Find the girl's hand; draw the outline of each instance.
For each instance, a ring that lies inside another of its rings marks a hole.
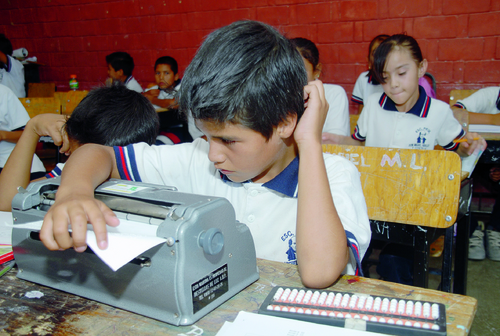
[[[322,82],[319,80],[314,80],[304,87],[304,92],[305,110],[295,129],[294,136],[295,140],[299,146],[304,143],[313,141],[321,143],[322,139],[321,138],[323,126],[328,112],[329,105],[325,98],[324,90]]]
[[[344,143],[345,136],[331,133],[326,133],[326,132],[322,134],[322,143],[325,144],[337,144],[339,145]]]
[[[477,149],[484,151],[486,149],[487,145],[485,140],[477,133],[466,133],[465,137],[468,141],[460,143],[457,153],[461,156],[469,156]],[[473,140],[476,138],[478,140]]]

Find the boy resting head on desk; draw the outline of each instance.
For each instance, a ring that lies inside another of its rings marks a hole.
[[[110,209],[94,198],[94,188],[110,177],[174,186],[183,192],[225,197],[233,204],[237,220],[248,225],[256,246],[257,257],[297,264],[304,286],[321,288],[331,285],[343,271],[353,275],[357,272],[371,236],[366,206],[357,168],[343,157],[322,153],[321,132],[328,108],[321,81],[307,82],[307,76],[301,56],[288,39],[266,24],[253,21],[240,21],[212,32],[203,43],[185,73],[180,94],[179,109],[192,115],[207,138],[173,146],[151,146],[139,144],[113,148],[90,144],[82,146],[72,154],[65,167],[55,203],[46,214],[39,237],[50,250],[73,248],[82,253],[86,248],[86,225],[88,220],[93,226],[100,249],[107,248],[106,224],[117,227],[119,221]],[[67,232],[70,222],[73,228],[72,236]]]
[[[110,146],[118,145],[122,146],[143,141],[151,145],[155,142],[159,126],[158,116],[150,102],[139,93],[133,92],[121,85],[115,85],[111,87],[102,87],[89,92],[74,110],[70,117],[51,113],[41,114],[29,120],[19,140],[13,150],[0,174],[0,211],[11,211],[11,204],[19,186],[26,188],[30,182],[30,169],[33,156],[38,142],[41,136],[51,136],[55,145],[61,146],[60,152],[69,155],[84,143],[95,143]],[[59,176],[64,164],[58,164],[54,170],[41,179]]]

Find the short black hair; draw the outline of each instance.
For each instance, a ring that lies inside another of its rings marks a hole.
[[[294,38],[290,40],[294,46],[298,49],[302,56],[304,58],[310,62],[313,67],[313,70],[316,70],[319,63],[319,51],[315,43],[308,39],[300,37]]]
[[[4,53],[6,55],[12,56],[13,52],[13,48],[11,43],[9,39],[3,34],[0,34],[0,52]]]
[[[275,128],[290,115],[297,114],[299,119],[304,111],[303,89],[307,82],[307,75],[302,58],[290,41],[269,25],[254,21],[238,21],[215,31],[208,35],[185,72],[180,90],[179,107],[182,112],[191,113],[194,119],[204,120],[221,124],[228,122],[242,125],[260,133],[267,139],[271,137]]]
[[[178,73],[178,64],[176,60],[172,57],[168,56],[162,56],[156,60],[154,67],[154,70],[156,70],[156,67],[160,64],[164,64],[169,65],[174,75]]]
[[[388,55],[395,50],[404,49],[408,50],[411,56],[418,66],[423,60],[422,52],[416,40],[412,37],[408,35],[404,34],[395,34],[384,40],[377,48],[374,55],[373,73],[376,79],[380,83],[385,83],[383,74],[384,70],[387,60]]]
[[[134,61],[132,57],[128,53],[124,52],[115,52],[106,56],[106,60],[107,64],[111,65],[115,71],[123,70],[124,75],[128,77],[131,76],[134,68]]]
[[[65,128],[69,138],[76,141],[80,144],[93,143],[109,146],[125,146],[132,143],[145,142],[151,145],[155,143],[159,128],[159,120],[158,115],[150,101],[141,94],[118,84],[110,87],[101,87],[90,91],[74,110],[66,123]]]

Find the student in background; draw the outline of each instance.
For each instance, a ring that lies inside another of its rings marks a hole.
[[[353,91],[351,100],[358,105],[358,112],[361,113],[365,101],[372,93],[381,93],[384,91],[373,72],[374,53],[377,48],[383,41],[389,37],[389,35],[381,34],[372,39],[369,46],[368,53],[368,71],[361,73],[357,80]],[[419,83],[424,89],[429,97],[436,98],[436,94],[424,76],[419,78]]]
[[[25,85],[24,68],[21,62],[12,57],[13,49],[12,45],[10,41],[4,34],[0,34],[0,83],[6,86],[11,89],[18,98],[22,98],[26,97]]]
[[[383,93],[374,93],[365,101],[365,105],[361,113],[356,127],[351,137],[334,136],[329,139],[335,144],[362,145],[376,147],[385,147],[432,150],[437,143],[447,150],[452,150],[463,156],[471,155],[477,147],[485,149],[487,143],[476,133],[465,133],[459,123],[454,117],[448,104],[428,96],[423,88],[419,84],[419,78],[425,74],[427,67],[427,62],[423,57],[419,46],[415,39],[408,35],[398,34],[385,39],[375,51],[372,70],[373,75],[383,89]],[[412,284],[412,274],[411,259],[407,259],[405,254],[406,248],[397,244],[390,244],[381,251],[377,272],[386,280],[408,284]],[[455,143],[454,140],[466,138],[467,142]],[[399,272],[395,270],[404,270]]]
[[[108,73],[110,80],[106,83],[110,82],[113,83],[118,82],[122,83],[129,89],[140,93],[144,92],[141,86],[132,75],[134,67],[134,62],[132,57],[128,53],[124,52],[115,52],[106,56],[106,60],[108,68]]]
[[[109,87],[102,87],[89,92],[74,110],[70,117],[50,113],[38,115],[27,122],[26,127],[0,175],[0,211],[10,211],[12,199],[16,195],[18,186],[26,188],[34,176],[30,177],[29,168],[40,136],[51,136],[55,144],[61,147],[60,152],[69,155],[82,145],[88,143],[95,143],[110,146],[118,145],[123,146],[133,143],[142,142],[153,144],[155,141],[159,125],[157,114],[148,100],[138,93],[132,92],[120,84]],[[37,177],[48,178],[59,176],[64,165],[60,162],[52,172]]]
[[[30,119],[28,114],[24,107],[14,93],[7,87],[1,84],[0,85],[0,172],[3,171],[4,167],[16,144],[19,140],[23,132],[24,127]],[[30,154],[29,163],[26,168],[28,177],[31,171],[31,178],[35,178],[44,176],[46,172],[43,164],[39,158],[35,154],[34,156],[34,151]]]
[[[157,139],[157,144],[176,144],[190,141],[203,135],[196,127],[193,119],[189,116],[186,122],[185,116],[178,113],[178,104],[176,98],[178,92],[181,86],[178,71],[178,64],[176,60],[169,56],[164,56],[157,59],[154,66],[155,74],[155,84],[150,84],[143,94],[149,100],[154,104],[155,109],[169,108],[173,111],[165,111],[159,112],[161,128],[160,133]]]
[[[155,76],[155,84],[150,84],[147,89],[145,89],[143,94],[148,100],[152,102],[156,109],[163,108],[170,108],[177,107],[175,96],[180,87],[180,83],[178,71],[178,65],[176,60],[169,56],[164,56],[157,59],[154,66]]]
[[[205,40],[187,69],[183,78],[179,104],[181,111],[193,114],[197,124],[207,138],[175,146],[148,146],[144,144],[129,145],[125,148],[111,148],[95,145],[87,145],[80,148],[70,157],[63,172],[55,203],[45,217],[40,236],[46,247],[52,250],[72,248],[81,253],[86,249],[86,229],[78,224],[87,216],[96,233],[98,246],[102,249],[107,247],[106,224],[117,226],[119,222],[110,209],[93,198],[94,188],[109,177],[126,178],[128,172],[135,171],[130,177],[144,182],[171,185],[184,192],[225,197],[232,203],[238,220],[247,224],[253,236],[258,257],[282,262],[297,263],[302,281],[308,287],[322,288],[330,285],[344,272],[355,274],[371,235],[367,212],[357,169],[351,162],[337,155],[322,154],[321,131],[328,110],[321,81],[308,82],[302,58],[291,42],[268,25],[253,21],[238,21],[212,32]],[[68,222],[73,224],[72,237],[67,232]],[[83,190],[77,195],[71,190]]]
[[[348,136],[350,131],[349,110],[349,105],[347,96],[345,91],[341,86],[332,84],[323,84],[325,92],[325,97],[329,105],[329,108],[323,129],[323,133],[330,133]],[[310,40],[303,38],[295,38],[290,40],[301,53],[307,73],[309,82],[320,78],[322,69],[322,65],[319,61],[319,52],[315,44]]]
[[[494,207],[487,225],[484,232],[478,224],[477,220],[473,215],[471,218],[471,236],[469,240],[469,259],[474,260],[481,260],[485,259],[487,255],[490,260],[500,261],[500,197],[497,196]],[[464,109],[468,111],[469,119],[469,124],[483,124],[500,125],[500,86],[483,88],[477,91],[468,97],[458,101],[453,107],[455,109]],[[500,166],[495,165],[488,169],[478,169],[474,172],[474,176],[493,189],[500,196]]]

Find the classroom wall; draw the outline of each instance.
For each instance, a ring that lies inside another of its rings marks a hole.
[[[24,47],[44,65],[40,67],[41,82],[56,82],[59,90],[68,90],[69,74],[77,74],[82,89],[89,89],[104,82],[106,77],[105,55],[120,50],[129,52],[134,58],[136,65],[134,75],[143,86],[154,80],[152,67],[157,57],[167,55],[175,57],[184,71],[204,37],[212,30],[240,19],[259,20],[275,26],[290,37],[305,37],[317,42],[324,71],[322,79],[326,82],[342,85],[350,97],[356,78],[365,69],[368,45],[371,38],[381,33],[392,34],[406,32],[417,39],[429,64],[429,70],[436,78],[438,85],[438,98],[447,101],[451,89],[471,89],[500,84],[500,0],[376,0],[354,1],[288,0],[124,0],[120,1],[98,0],[0,0],[0,33],[5,33],[11,40],[15,48]]]

